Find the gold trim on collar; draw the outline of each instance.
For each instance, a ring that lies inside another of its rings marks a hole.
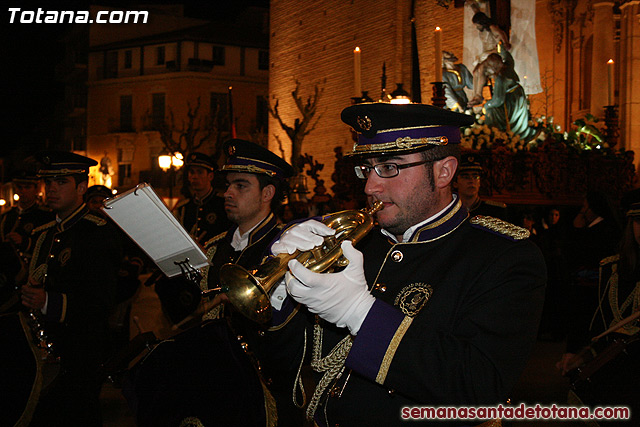
[[[60,231],[64,231],[65,229],[66,224],[76,217],[81,210],[86,206],[83,202],[79,207],[68,216],[64,219],[58,224]]]
[[[271,211],[268,216],[263,219],[251,232],[248,239],[249,244],[253,244],[253,237],[256,233],[264,228],[271,220],[274,216],[274,215]]]
[[[427,224],[424,226],[414,231],[413,235],[409,242],[415,242],[420,233],[427,230],[432,229],[441,225],[449,220],[461,209],[462,205],[461,201],[458,197],[458,199],[451,211],[447,214],[438,220],[432,223]]]
[[[400,343],[413,320],[413,318],[406,315],[405,317],[396,331],[389,346],[386,351],[375,381],[380,384],[384,384],[392,361],[398,348]]]

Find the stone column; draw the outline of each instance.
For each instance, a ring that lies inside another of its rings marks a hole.
[[[619,99],[620,147],[635,151],[636,171],[640,160],[640,76],[638,72],[640,68],[640,1],[628,1],[621,5],[620,58],[620,65],[618,74],[619,80]]]
[[[608,105],[607,62],[610,58],[617,62],[615,57],[614,42],[614,33],[613,2],[598,2],[593,5],[594,10],[593,25],[594,30],[593,35],[592,68],[591,66],[591,97],[590,108],[591,114],[597,117],[604,117],[604,106]]]

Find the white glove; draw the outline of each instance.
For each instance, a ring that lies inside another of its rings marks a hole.
[[[323,319],[340,327],[347,327],[353,336],[357,334],[365,318],[375,301],[375,297],[370,294],[368,288],[364,274],[362,253],[354,248],[350,241],[343,241],[341,247],[344,255],[349,261],[349,265],[342,271],[338,273],[315,273],[306,268],[296,260],[291,260],[288,265],[290,270],[285,277],[289,294],[298,302],[306,305],[311,312],[317,314]]]
[[[309,220],[294,226],[281,235],[279,240],[274,243],[271,248],[271,252],[275,255],[283,253],[293,254],[296,250],[307,251],[325,243],[323,236],[335,235],[335,230],[316,220]]]

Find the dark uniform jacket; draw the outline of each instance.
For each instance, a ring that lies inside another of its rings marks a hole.
[[[175,215],[190,235],[199,243],[204,243],[221,233],[227,230],[232,224],[227,220],[224,208],[224,199],[218,196],[212,191],[200,201],[194,198],[187,199],[177,204],[174,210]]]
[[[418,229],[406,243],[395,243],[375,229],[356,246],[363,252],[366,279],[376,300],[353,342],[347,357],[327,358],[325,365],[344,364],[344,371],[324,389],[314,418],[319,425],[377,425],[381,426],[406,425],[401,418],[401,407],[419,405],[471,405],[504,403],[524,368],[535,340],[543,300],[546,273],[543,259],[537,247],[526,239],[526,230],[495,219],[471,220],[459,200],[434,220]],[[321,355],[324,359],[340,340],[350,340],[348,331],[320,321],[323,331]],[[291,328],[300,327],[301,322],[295,318],[289,321]],[[287,313],[278,313],[280,319]]]
[[[220,269],[225,263],[234,263],[247,268],[254,268],[260,265],[266,255],[272,242],[282,229],[276,218],[272,213],[251,232],[247,247],[241,251],[236,251],[231,245],[232,238],[237,226],[209,241],[206,245],[207,256],[211,261],[211,266],[205,270],[201,287],[209,289],[214,288],[220,285],[219,277]],[[264,339],[264,333],[268,331],[269,325],[259,325],[245,318],[238,313],[231,311],[232,324],[237,332],[244,335],[250,343],[251,349],[258,355],[260,360],[271,357],[265,346],[269,346],[273,343],[268,339]],[[271,367],[273,364],[266,362],[265,366]]]
[[[303,422],[303,413],[292,405],[292,386],[297,370],[297,366],[292,366],[283,361],[278,350],[286,347],[293,352],[292,345],[300,344],[296,347],[295,354],[301,354],[301,346],[302,342],[292,343],[290,333],[295,331],[290,330],[282,331],[270,328],[270,324],[260,325],[248,319],[232,309],[226,315],[235,333],[243,337],[244,342],[248,343],[248,350],[255,356],[261,367],[261,373],[269,385],[269,390],[277,402],[278,426],[300,426]],[[206,270],[201,287],[214,288],[220,285],[219,274],[221,266],[227,263],[234,263],[247,268],[254,268],[259,266],[268,252],[270,245],[281,230],[276,217],[272,213],[251,232],[247,247],[241,251],[236,251],[231,245],[232,238],[237,226],[206,243],[207,257],[212,261],[210,267]]]
[[[507,220],[507,206],[503,203],[490,200],[485,200],[479,199],[477,203],[476,203],[469,209],[469,213],[471,217],[479,215],[484,216],[489,216],[503,220]]]
[[[63,369],[74,375],[94,374],[102,360],[106,342],[107,319],[115,302],[116,283],[121,254],[116,231],[105,219],[92,215],[84,204],[62,222],[53,221],[34,230],[34,234],[37,238],[30,266],[30,275],[37,275],[46,271],[44,286],[48,295],[47,310],[44,316],[45,326],[57,352],[61,357]]]

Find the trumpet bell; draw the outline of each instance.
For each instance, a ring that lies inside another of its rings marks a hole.
[[[239,312],[253,321],[259,323],[265,323],[271,320],[272,314],[271,306],[269,296],[263,287],[259,279],[246,269],[236,264],[226,264],[221,267],[220,274],[220,280],[222,285],[228,288],[226,295],[234,306]]]

